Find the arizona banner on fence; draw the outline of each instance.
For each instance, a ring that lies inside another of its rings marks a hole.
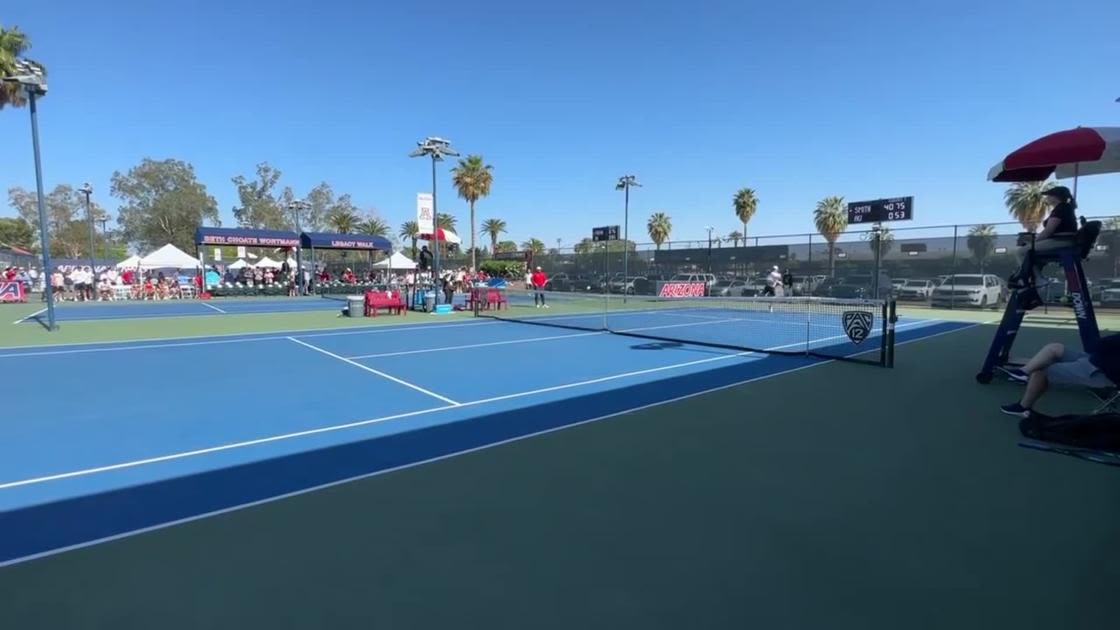
[[[26,302],[26,292],[23,282],[0,282],[0,302]]]
[[[417,226],[420,234],[430,234],[434,232],[435,226],[435,221],[433,209],[433,198],[431,194],[427,193],[417,193]]]

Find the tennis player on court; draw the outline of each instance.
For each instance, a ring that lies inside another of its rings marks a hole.
[[[545,286],[547,283],[547,277],[539,265],[532,274],[530,278],[534,293],[534,303],[537,308],[550,308],[545,302]]]
[[[767,277],[765,286],[762,296],[777,296],[782,294],[783,282],[783,278],[778,266],[775,265]]]

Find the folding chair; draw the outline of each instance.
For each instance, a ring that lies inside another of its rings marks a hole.
[[[1098,403],[1092,414],[1120,412],[1120,388],[1114,386],[1105,388],[1092,388],[1088,390]]]

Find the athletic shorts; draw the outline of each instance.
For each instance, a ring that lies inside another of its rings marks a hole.
[[[1083,352],[1066,348],[1060,360],[1046,369],[1046,375],[1051,384],[1097,388],[1111,387],[1115,385],[1106,377],[1102,371],[1090,362],[1089,355]]]

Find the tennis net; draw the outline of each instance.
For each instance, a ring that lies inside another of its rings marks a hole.
[[[895,309],[893,301],[797,297],[706,297],[672,298],[591,294],[547,293],[545,307],[535,305],[533,294],[523,289],[490,289],[481,290],[473,301],[475,316],[543,326],[606,332],[667,343],[689,344],[743,351],[816,356],[891,367],[893,363]]]

